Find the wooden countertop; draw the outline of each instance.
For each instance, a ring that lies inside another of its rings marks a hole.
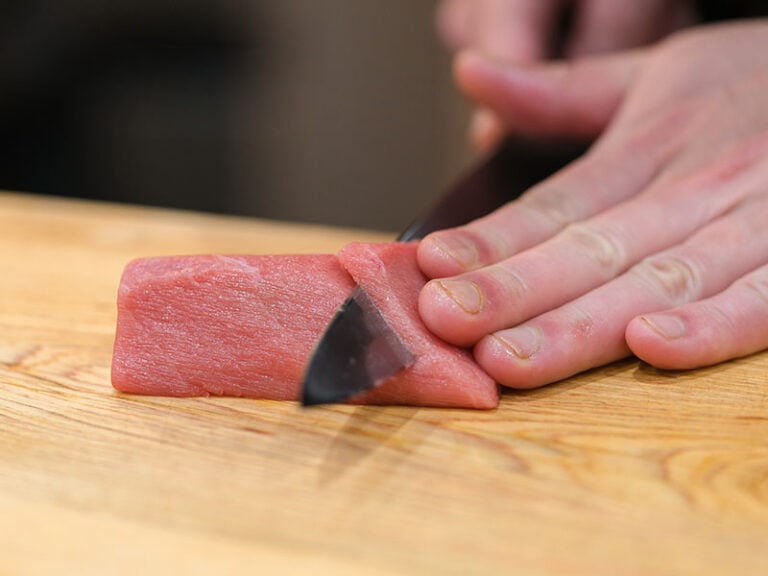
[[[135,397],[116,393],[108,383],[117,289],[121,269],[130,258],[147,255],[222,252],[235,253],[332,252],[351,240],[386,239],[381,234],[0,193],[0,574],[149,574],[485,574],[684,575],[768,574],[768,353],[703,370],[680,373],[659,372],[631,359],[537,391],[505,394],[499,409],[491,412],[429,409],[333,406],[304,411],[294,404],[236,399],[178,399]]]

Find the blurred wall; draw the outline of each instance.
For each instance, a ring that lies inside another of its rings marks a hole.
[[[190,0],[180,3],[167,0],[6,0],[0,4],[0,187],[5,188],[277,218],[389,229],[400,228],[451,179],[469,157],[464,138],[465,107],[451,85],[448,56],[436,40],[432,25],[434,3],[408,0]]]

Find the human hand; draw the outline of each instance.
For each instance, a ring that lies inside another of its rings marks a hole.
[[[436,21],[438,32],[446,44],[453,50],[471,49],[501,61],[512,63],[530,63],[550,58],[560,51],[567,59],[633,48],[651,43],[693,22],[696,16],[690,0],[573,0],[569,2],[562,0],[442,0],[438,6]],[[471,138],[479,149],[491,148],[505,134],[505,127],[489,109],[479,108],[474,115],[471,127]],[[571,26],[561,31],[563,17],[568,7],[572,10]]]
[[[419,264],[431,280],[420,294],[419,308],[424,322],[434,333],[454,344],[474,347],[476,361],[501,384],[524,389],[543,385],[632,354],[665,369],[684,369],[717,363],[768,348],[768,62],[768,21],[705,28],[680,34],[648,49],[564,63],[509,67],[468,53],[457,64],[459,82],[474,99],[493,110],[517,131],[532,134],[601,135],[586,155],[498,211],[466,226],[429,235],[419,246]]]

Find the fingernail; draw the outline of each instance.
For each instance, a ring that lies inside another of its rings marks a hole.
[[[673,340],[682,337],[686,331],[685,325],[682,320],[675,316],[663,314],[655,314],[652,316],[642,316],[641,319],[656,333],[668,340]]]
[[[430,238],[434,245],[440,251],[453,260],[458,263],[463,270],[469,270],[475,268],[479,259],[477,250],[474,243],[460,236],[451,235],[446,238],[437,235]]]
[[[482,310],[484,303],[484,296],[479,287],[474,282],[461,280],[441,280],[435,282],[446,295],[467,314],[476,315]]]
[[[531,327],[525,326],[518,327],[491,335],[507,349],[518,358],[524,360],[528,360],[539,350],[541,343],[541,335],[539,331]]]

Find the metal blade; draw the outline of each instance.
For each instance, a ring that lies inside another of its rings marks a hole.
[[[343,401],[382,383],[410,366],[415,359],[397,334],[386,322],[363,289],[358,287],[344,303],[326,330],[313,354],[304,378],[302,400],[304,406]],[[568,144],[557,145],[510,140],[504,142],[493,154],[482,160],[430,209],[402,232],[397,240],[406,241],[419,239],[436,230],[458,226],[487,214],[519,196],[525,191],[583,152],[583,146]]]
[[[341,401],[372,388],[413,364],[414,358],[397,335],[388,325],[365,291],[358,286],[351,297],[347,299],[330,324],[313,355],[307,371],[303,386],[302,404],[307,406]]]

